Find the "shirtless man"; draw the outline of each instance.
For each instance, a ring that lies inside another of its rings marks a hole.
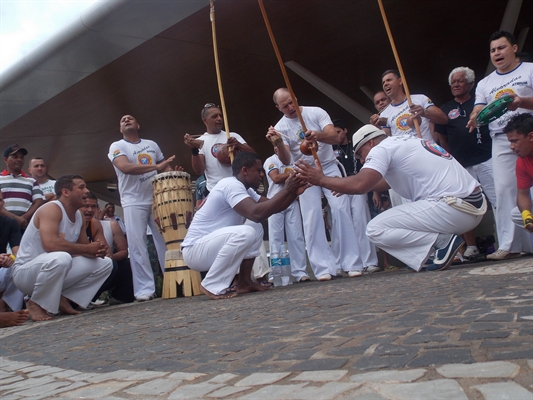
[[[80,314],[70,305],[70,301],[85,308],[112,271],[112,261],[106,257],[108,246],[102,242],[89,243],[85,231],[83,216],[79,210],[84,204],[88,191],[81,175],[67,175],[59,178],[56,183],[56,195],[58,199],[50,202],[39,208],[30,221],[22,240],[12,272],[13,279],[18,289],[30,297],[26,304],[31,319],[35,321],[51,320],[51,314],[56,314],[60,311],[65,314]]]

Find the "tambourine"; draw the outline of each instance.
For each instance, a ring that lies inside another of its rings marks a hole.
[[[502,96],[485,106],[479,113],[476,118],[478,125],[486,125],[498,119],[502,116],[508,111],[507,104],[513,101],[513,97],[509,96]]]

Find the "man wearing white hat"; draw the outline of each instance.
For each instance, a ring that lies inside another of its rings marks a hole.
[[[319,163],[315,161],[316,169],[304,162],[297,162],[296,171],[311,184],[322,186],[339,193],[352,194],[366,193],[371,190],[383,191],[391,187],[403,197],[412,201],[387,210],[372,220],[367,226],[367,235],[374,244],[415,270],[420,271],[431,253],[435,250],[435,258],[427,270],[443,270],[449,267],[455,255],[465,244],[459,235],[476,227],[486,210],[486,201],[477,181],[447,152],[432,141],[401,136],[389,138],[384,131],[372,125],[365,125],[352,136],[356,155],[365,164],[357,175],[342,178],[324,177]]]

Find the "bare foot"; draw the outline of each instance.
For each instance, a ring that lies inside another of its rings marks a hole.
[[[239,283],[237,293],[241,294],[246,293],[257,291],[262,291],[269,290],[273,289],[271,285],[267,286],[264,286],[258,283],[252,282],[254,281],[251,281],[247,282],[241,282]]]
[[[70,301],[65,297],[61,295],[59,307],[59,311],[63,314],[74,315],[79,314],[82,312],[76,310],[70,305]]]
[[[21,311],[9,312],[0,312],[0,327],[20,326],[27,320],[28,316],[28,310],[19,310]]]
[[[34,321],[42,321],[51,320],[52,318],[45,310],[36,303],[29,299],[26,303],[26,305],[28,312],[30,318]]]
[[[237,293],[233,292],[223,294],[219,295],[216,295],[210,292],[206,289],[200,284],[200,291],[213,300],[226,299],[232,298],[237,296]]]

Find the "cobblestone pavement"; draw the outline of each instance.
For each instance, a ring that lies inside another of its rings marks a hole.
[[[58,317],[51,321],[38,323],[28,322],[22,326],[0,330],[0,397],[5,400],[35,398],[180,399],[355,399],[359,400],[466,399],[474,400],[533,399],[533,256],[511,261],[475,264],[432,273],[384,272],[352,279],[346,278],[320,283],[304,283],[220,301],[213,301],[201,296],[99,308],[76,316]]]

